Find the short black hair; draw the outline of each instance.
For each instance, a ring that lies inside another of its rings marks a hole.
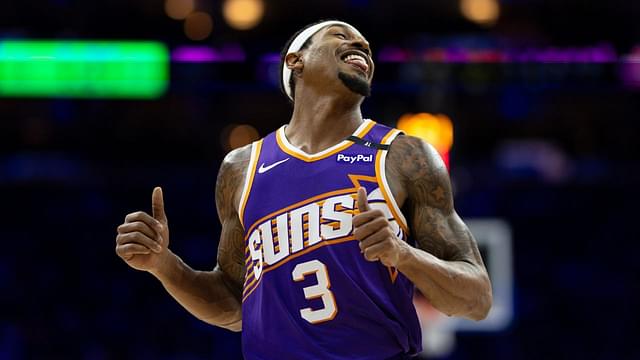
[[[309,24],[305,26],[292,35],[285,44],[281,52],[281,62],[279,71],[280,83],[281,91],[288,97],[287,93],[286,93],[282,77],[283,70],[286,65],[286,57],[288,50],[295,38],[299,36],[302,32],[311,27],[318,24],[328,21],[338,21],[334,19],[324,19]],[[291,76],[289,80],[289,84],[291,91],[291,97],[290,101],[293,103],[293,99],[295,99],[295,77]],[[300,49],[301,50],[308,48],[312,44],[311,40],[313,36],[307,39]]]

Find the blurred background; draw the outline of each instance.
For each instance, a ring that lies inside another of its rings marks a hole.
[[[278,87],[279,52],[287,39],[300,27],[320,19],[337,18],[353,23],[370,40],[377,65],[372,97],[363,104],[363,114],[381,123],[399,127],[433,142],[450,166],[458,213],[472,224],[495,282],[500,313],[489,316],[494,320],[473,325],[443,319],[431,311],[421,311],[426,334],[424,359],[640,359],[636,336],[640,331],[638,237],[636,227],[640,179],[638,152],[640,102],[640,2],[623,0],[330,0],[318,1],[268,0],[119,0],[102,1],[58,0],[3,0],[0,4],[0,304],[0,359],[240,359],[240,335],[202,324],[173,301],[156,279],[127,267],[114,253],[116,228],[130,211],[150,210],[152,187],[162,185],[172,235],[170,247],[194,268],[205,270],[214,267],[220,229],[214,204],[214,185],[220,161],[230,149],[246,144],[287,123],[292,109]]]

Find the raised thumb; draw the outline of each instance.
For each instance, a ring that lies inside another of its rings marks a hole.
[[[167,224],[167,220],[166,215],[164,210],[164,206],[163,193],[161,187],[155,187],[152,194],[152,211],[154,219],[155,219],[164,224]]]
[[[370,210],[370,205],[369,207],[367,196],[367,192],[365,188],[364,187],[360,187],[359,189],[358,187],[357,198],[358,208],[360,212],[361,213]]]

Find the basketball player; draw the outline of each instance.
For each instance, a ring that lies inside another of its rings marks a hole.
[[[194,271],[169,249],[169,231],[161,188],[155,188],[152,197],[152,216],[142,212],[130,213],[118,228],[116,252],[131,267],[152,273],[181,305],[206,323],[241,332],[245,359],[405,359],[421,351],[420,326],[411,300],[416,286],[434,307],[447,314],[478,320],[485,318],[492,304],[491,286],[474,238],[453,208],[451,188],[447,171],[437,152],[422,140],[401,134],[398,130],[361,118],[360,105],[369,94],[374,68],[369,44],[355,27],[339,21],[327,21],[309,26],[293,36],[283,51],[282,84],[285,93],[293,103],[293,113],[289,123],[264,138],[227,154],[219,172],[216,188],[216,204],[222,227],[216,268],[211,271]]]

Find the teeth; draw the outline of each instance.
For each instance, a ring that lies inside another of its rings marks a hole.
[[[356,54],[350,54],[344,57],[343,56],[343,61],[347,63],[348,63],[351,61],[353,61],[359,63],[368,68],[368,64],[366,60],[363,56]]]
[[[365,58],[359,55],[353,54],[349,54],[351,55],[347,55],[344,59],[345,62],[351,60],[359,60],[365,63],[367,63],[366,62]]]

